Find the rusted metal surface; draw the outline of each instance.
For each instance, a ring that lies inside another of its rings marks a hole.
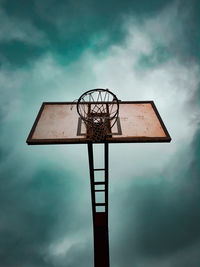
[[[104,168],[98,169],[94,169],[94,161],[93,144],[89,142],[88,147],[88,154],[89,162],[90,176],[91,194],[92,206],[93,222],[94,244],[94,267],[109,267],[109,245],[108,222],[108,143],[104,143]],[[100,184],[104,186],[101,191],[104,195],[104,202],[100,203],[97,201],[96,194],[100,191],[95,186]],[[100,182],[95,182],[95,171],[102,171],[103,180]],[[104,207],[104,211],[98,212],[98,207]]]
[[[60,104],[56,105],[51,105],[45,104],[39,120],[32,137],[34,139],[72,139],[76,137],[77,125],[77,116],[76,109],[71,109],[71,106],[69,105]],[[82,136],[78,137],[81,138],[85,138]]]
[[[27,143],[32,145],[37,144],[75,144],[88,143],[89,141],[86,137],[86,131],[84,123],[81,121],[76,109],[76,103],[70,102],[55,102],[51,103],[43,103],[43,104],[38,115],[27,140]],[[142,142],[170,142],[171,140],[170,136],[159,114],[153,101],[132,101],[128,102],[120,102],[119,107],[119,117],[117,122],[112,129],[112,135],[106,137],[105,142],[113,143]]]
[[[125,138],[123,137],[127,137],[127,138],[132,136],[137,137],[141,137],[145,136],[150,137],[165,137],[165,133],[153,109],[151,104],[129,104],[123,105],[124,104],[120,105],[120,114],[119,114],[122,131],[122,135],[120,137]],[[114,139],[118,136],[113,136]]]

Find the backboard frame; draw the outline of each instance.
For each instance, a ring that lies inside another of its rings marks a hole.
[[[143,143],[164,142],[170,142],[171,138],[159,113],[154,103],[155,102],[151,100],[149,101],[120,101],[119,104],[151,104],[152,107],[163,130],[165,134],[165,137],[149,137],[145,136],[137,137],[117,137],[113,138],[111,137],[107,137],[105,141],[96,143]],[[33,139],[32,137],[39,121],[42,113],[44,109],[45,105],[71,105],[73,106],[77,104],[74,102],[43,102],[39,111],[36,117],[35,121],[33,125],[26,141],[28,145],[37,145],[68,144],[86,144],[90,142],[85,138],[66,138],[62,139],[62,138],[57,139],[51,138],[53,139]]]

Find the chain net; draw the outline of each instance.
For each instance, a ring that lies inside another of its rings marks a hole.
[[[118,117],[119,105],[117,97],[111,92],[107,89],[94,89],[86,92],[80,97],[77,103],[77,110],[81,118],[84,122],[86,126],[87,134],[87,139],[92,142],[101,142],[105,141],[107,135],[111,135],[111,129],[114,125]]]

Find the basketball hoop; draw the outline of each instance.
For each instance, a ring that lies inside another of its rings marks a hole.
[[[84,122],[86,126],[87,132],[87,139],[93,142],[101,142],[105,140],[106,136],[111,135],[111,129],[117,121],[119,110],[119,102],[116,96],[111,92],[107,89],[93,89],[86,92],[79,97],[77,104],[77,111],[80,117]]]
[[[26,142],[30,145],[71,144],[87,144],[89,165],[93,224],[94,248],[94,267],[109,267],[109,245],[108,214],[109,166],[109,143],[132,143],[163,142],[170,142],[171,138],[163,122],[153,101],[119,101],[115,95],[107,89],[94,89],[88,91],[81,95],[78,101],[68,102],[43,102]],[[96,169],[96,163],[94,160],[94,143],[100,143],[104,148],[104,161],[101,167]],[[96,174],[98,171],[101,175],[98,180]]]

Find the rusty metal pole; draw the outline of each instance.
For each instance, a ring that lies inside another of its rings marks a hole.
[[[94,244],[94,267],[109,267],[109,245],[108,224],[108,143],[104,143],[104,168],[100,169],[94,169],[94,163],[93,144],[88,142],[88,149],[89,165],[90,173],[91,195],[92,204],[93,222]],[[97,203],[94,195],[98,192],[103,192],[105,195],[105,202],[101,203]],[[100,171],[104,172],[104,177],[103,181],[99,182],[100,181],[95,181],[95,171]],[[102,207],[103,211],[98,212],[98,207]],[[102,189],[98,189],[98,185],[102,185]]]

